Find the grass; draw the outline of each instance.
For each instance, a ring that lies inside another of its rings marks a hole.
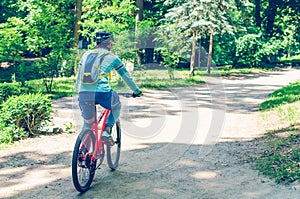
[[[288,129],[283,129],[276,131],[271,131],[266,135],[265,140],[268,144],[268,148],[261,157],[257,158],[257,167],[260,173],[274,179],[276,183],[287,184],[297,181],[300,182],[300,151],[299,142],[300,136],[299,131],[299,127],[296,128],[287,130]]]
[[[149,70],[136,70],[130,73],[135,81],[142,90],[149,89],[159,89],[175,87],[184,87],[195,86],[204,83],[203,77],[208,76],[228,76],[233,74],[235,75],[254,74],[264,72],[268,70],[255,68],[234,69],[230,67],[218,67],[213,69],[212,67],[211,74],[207,74],[206,69],[202,68],[195,71],[195,76],[190,78],[188,69],[182,69],[174,71],[174,79],[170,79],[169,73],[167,69]],[[36,91],[44,93],[48,95],[53,99],[57,99],[62,97],[71,96],[75,93],[75,77],[70,77],[68,78],[55,78],[53,84],[52,93],[47,93],[44,85],[43,84],[42,80],[32,80],[27,82],[27,85],[33,87]],[[130,92],[128,88],[125,84],[117,74],[113,73],[111,83],[112,88],[118,91]]]
[[[260,106],[260,110],[262,110],[262,117],[265,128],[268,132],[263,139],[264,143],[267,143],[267,148],[261,156],[257,158],[257,168],[261,174],[268,176],[276,181],[276,183],[288,184],[297,181],[300,183],[300,81],[297,81],[272,93]]]
[[[189,77],[189,73],[187,70],[175,71],[174,72],[174,77],[175,78],[171,79],[167,70],[138,70],[133,72],[132,71],[132,76],[137,83],[139,87],[143,90],[144,89],[160,89],[174,87],[181,87],[194,86],[205,82],[203,80],[201,75],[197,74],[193,77]],[[112,81],[112,87],[116,89],[117,90],[124,89],[125,85],[124,82],[120,84],[120,79],[117,75],[113,75],[115,81]]]
[[[74,94],[75,88],[75,79],[74,77],[70,77],[68,78],[65,77],[61,78],[56,78],[53,80],[52,91],[51,93],[46,92],[46,89],[41,79],[35,80],[31,80],[26,82],[26,85],[31,87],[37,92],[45,93],[46,94],[52,99],[57,99],[63,97],[71,96]]]
[[[291,103],[300,100],[300,80],[298,81],[290,84],[276,91],[268,96],[267,100],[260,104],[259,109],[263,111],[264,110],[266,110],[277,107],[283,104]]]

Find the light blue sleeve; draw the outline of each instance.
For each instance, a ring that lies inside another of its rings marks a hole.
[[[131,90],[136,94],[140,93],[140,89],[139,88],[136,84],[133,79],[130,75],[126,68],[123,66],[121,69],[117,70],[118,73],[122,78]]]

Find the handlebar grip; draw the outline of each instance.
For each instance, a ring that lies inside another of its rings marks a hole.
[[[141,90],[138,94],[133,93],[132,96],[134,98],[143,96],[143,94]]]

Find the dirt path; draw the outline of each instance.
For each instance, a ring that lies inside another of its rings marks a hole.
[[[145,97],[138,99],[122,98],[123,108],[122,116],[123,142],[120,165],[117,171],[111,173],[105,164],[97,172],[91,188],[86,194],[79,194],[74,189],[71,178],[71,157],[73,147],[77,134],[62,134],[31,139],[22,142],[13,147],[1,151],[0,160],[0,198],[53,198],[57,199],[74,198],[119,198],[123,199],[146,198],[152,199],[157,198],[218,198],[298,198],[300,194],[300,188],[298,182],[289,186],[278,185],[257,173],[252,167],[251,159],[263,149],[263,143],[258,139],[263,133],[258,124],[258,118],[257,106],[268,94],[281,87],[300,78],[300,70],[291,70],[219,80],[218,78],[207,79],[207,84],[192,88],[175,89],[145,92]],[[78,109],[70,98],[64,98],[53,103],[58,117],[54,119],[59,126],[63,122],[74,121],[77,125],[80,120]]]

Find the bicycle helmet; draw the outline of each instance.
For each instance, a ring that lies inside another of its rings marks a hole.
[[[113,36],[111,32],[105,31],[99,31],[98,33],[97,31],[94,38],[97,44],[102,43],[110,43],[108,42],[113,41]]]

